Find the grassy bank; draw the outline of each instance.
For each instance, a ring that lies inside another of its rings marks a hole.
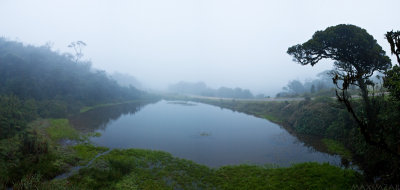
[[[113,103],[99,104],[92,106],[87,106],[83,107],[80,109],[80,113],[83,113],[97,108],[113,106],[125,104],[139,102],[153,101],[157,99],[155,98],[153,99],[146,100],[144,99],[138,100],[134,100],[121,102]]]
[[[151,103],[160,100],[160,97],[157,95],[152,94],[148,94],[146,97],[142,97],[134,100],[122,101],[108,103],[98,104],[91,106],[86,106],[82,107],[79,111],[80,113],[84,113],[97,108],[107,107],[120,105],[132,103]]]
[[[91,166],[80,170],[78,174],[71,177],[64,182],[79,189],[350,189],[353,185],[361,182],[361,178],[355,171],[343,169],[326,164],[310,163],[297,164],[287,168],[276,168],[265,166],[245,165],[227,166],[216,169],[209,168],[184,159],[177,158],[166,152],[137,149],[128,149],[124,150],[113,150],[109,153],[96,159]],[[60,183],[60,181],[54,181],[53,183]]]

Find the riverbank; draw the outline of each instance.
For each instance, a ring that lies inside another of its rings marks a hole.
[[[60,183],[69,184],[80,189],[283,189],[287,188],[294,189],[349,189],[354,185],[359,183],[361,178],[356,172],[339,168],[328,164],[308,163],[297,164],[287,168],[276,168],[272,166],[239,165],[235,166],[226,166],[216,169],[212,169],[202,165],[197,164],[191,161],[174,157],[170,154],[165,152],[139,149],[126,149],[122,150],[116,149],[96,159],[90,167],[81,169],[77,175],[72,176],[65,181],[55,181],[50,183]]]

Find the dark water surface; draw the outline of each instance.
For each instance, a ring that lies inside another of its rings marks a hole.
[[[277,164],[283,166],[287,166],[293,163],[313,161],[320,162],[328,162],[335,165],[340,165],[340,157],[319,152],[305,145],[278,125],[266,120],[214,106],[199,103],[169,102],[164,100],[153,104],[146,105],[139,103],[93,110],[71,119],[71,121],[76,127],[87,130],[100,132],[102,136],[90,139],[97,145],[113,148],[140,148],[166,151],[177,157],[188,159],[203,164],[214,167],[226,165],[246,163],[261,164]]]

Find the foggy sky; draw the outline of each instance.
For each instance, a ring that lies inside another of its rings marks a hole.
[[[385,32],[392,30],[400,30],[399,13],[400,0],[334,0],[281,0],[277,1],[257,0],[108,0],[0,0],[0,36],[34,45],[42,45],[49,41],[55,44],[52,49],[62,52],[72,52],[67,46],[71,41],[83,40],[88,46],[84,49],[85,59],[91,60],[94,67],[111,73],[115,71],[132,74],[145,85],[158,89],[166,88],[168,84],[184,81],[194,82],[203,81],[214,89],[222,86],[247,88],[256,93],[262,92],[272,96],[283,88],[289,80],[313,78],[316,74],[332,67],[331,62],[327,61],[313,67],[296,64],[286,52],[288,47],[308,40],[316,30],[323,30],[328,27],[339,24],[353,24],[366,29],[389,54],[389,46],[384,37]]]

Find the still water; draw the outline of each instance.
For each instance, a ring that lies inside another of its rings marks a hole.
[[[243,163],[258,164],[276,164],[282,166],[287,166],[293,163],[313,161],[320,162],[328,162],[335,165],[340,165],[340,157],[320,152],[306,146],[280,126],[267,120],[206,104],[191,102],[176,102],[163,100],[156,103],[148,104],[129,104],[117,107],[93,110],[70,120],[77,128],[88,128],[92,131],[100,132],[102,136],[90,138],[96,145],[114,148],[139,148],[166,151],[178,157],[187,159],[213,167]]]

